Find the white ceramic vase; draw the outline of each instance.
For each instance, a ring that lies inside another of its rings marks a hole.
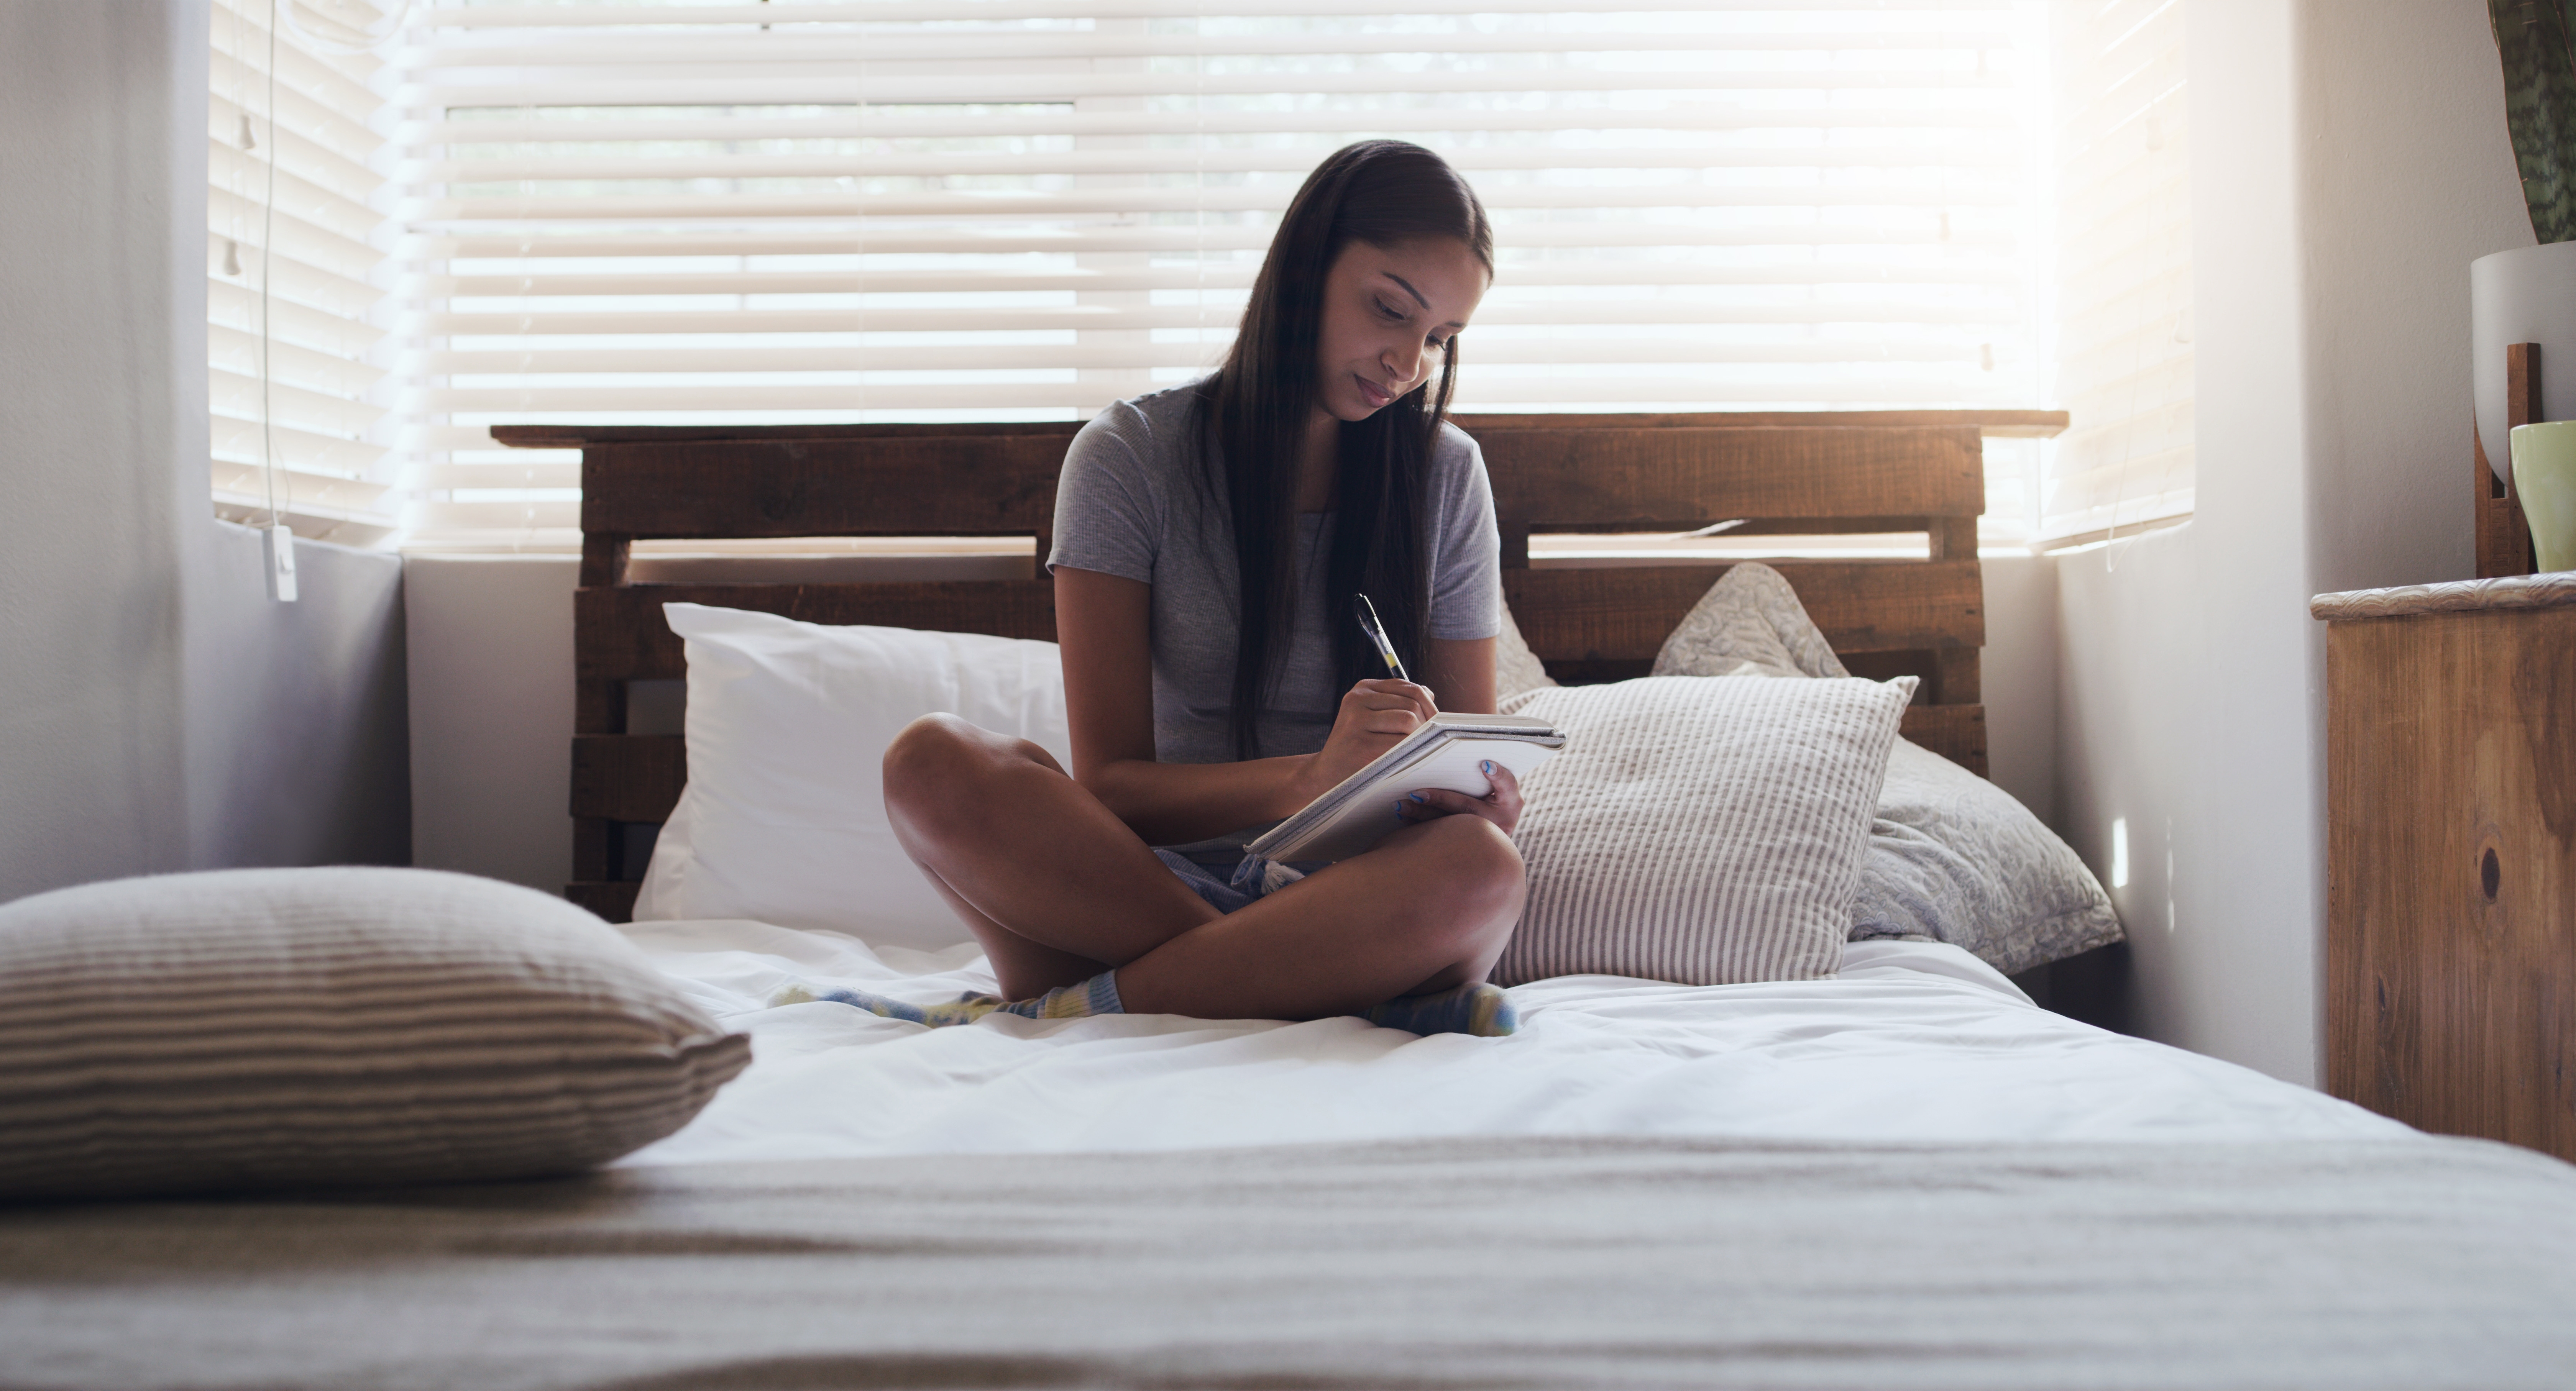
[[[2489,463],[2502,480],[2508,469],[2505,348],[2511,343],[2540,343],[2540,421],[2576,420],[2576,242],[2562,242],[2501,252],[2475,259],[2471,266],[2473,392],[2477,437]]]

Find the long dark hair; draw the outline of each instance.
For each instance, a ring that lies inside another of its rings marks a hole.
[[[1325,160],[1298,191],[1273,238],[1228,357],[1201,390],[1201,422],[1229,505],[1238,574],[1238,636],[1229,725],[1239,758],[1259,756],[1258,713],[1279,677],[1295,619],[1295,496],[1299,450],[1320,391],[1316,371],[1326,274],[1352,241],[1383,248],[1432,238],[1460,241],[1492,272],[1492,236],[1484,208],[1461,176],[1434,152],[1403,141],[1374,140],[1350,144]],[[1418,669],[1427,646],[1429,582],[1425,540],[1429,462],[1452,397],[1457,363],[1456,333],[1444,341],[1442,369],[1424,384],[1359,423],[1340,425],[1333,541],[1326,570],[1327,619],[1339,690],[1382,670],[1353,622],[1331,620],[1356,591],[1371,595],[1389,637],[1409,669]]]

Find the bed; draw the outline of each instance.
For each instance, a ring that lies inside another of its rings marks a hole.
[[[1854,941],[1830,978],[1707,986],[1571,975],[1515,987],[1524,1026],[1512,1039],[1420,1038],[1343,1019],[1291,1023],[1129,1016],[928,1030],[821,1001],[771,1006],[785,981],[930,997],[992,985],[971,945],[922,951],[745,919],[635,922],[627,932],[700,1006],[751,1036],[755,1062],[685,1128],[590,1177],[484,1186],[23,1208],[0,1213],[0,1385],[653,1387],[2564,1386],[2576,1361],[2576,1169],[2524,1149],[2427,1135],[2318,1093],[2043,1010],[1984,961],[1938,941]],[[1841,416],[1473,419],[1494,475],[1510,599],[1534,650],[1565,680],[1634,676],[1719,563],[1554,566],[1534,532],[1684,531],[1740,517],[1751,534],[1923,532],[1924,558],[1779,564],[1856,673],[1922,677],[1907,736],[1981,772],[1980,431],[2049,430],[2047,417]],[[681,650],[654,610],[673,599],[847,622],[1052,637],[1048,588],[1029,571],[944,579],[810,570],[785,583],[638,562],[639,539],[1042,534],[1066,427],[511,431],[512,442],[583,447],[587,541],[578,611],[577,900],[619,919],[687,773],[666,702]]]

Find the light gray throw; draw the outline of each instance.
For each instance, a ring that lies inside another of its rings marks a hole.
[[[869,1387],[1448,1388],[1615,1386],[1976,1387],[2564,1387],[2576,1357],[2576,1169],[2524,1150],[2458,1140],[2214,1145],[1849,1146],[1540,1138],[1124,1155],[917,1158],[623,1170],[588,1180],[284,1200],[0,1209],[0,1383],[10,1387]]]

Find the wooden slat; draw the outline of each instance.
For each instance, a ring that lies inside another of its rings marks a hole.
[[[1972,705],[1982,703],[1981,649],[1976,647],[1941,648],[1933,653],[1935,669],[1927,686],[1927,703],[1946,705]]]
[[[579,582],[582,586],[605,587],[627,583],[632,550],[631,537],[591,531],[584,535]]]
[[[1582,662],[1651,660],[1674,627],[1729,565],[1681,565],[1590,569],[1506,569],[1503,574],[1506,597],[1532,651],[1543,659]],[[1785,561],[1774,562],[1837,653],[1982,646],[1985,633],[1979,562]]]
[[[604,818],[628,822],[660,822],[668,818],[687,780],[684,737],[676,735],[581,735],[574,738],[570,813],[575,817]]]
[[[565,897],[574,903],[593,912],[611,923],[624,923],[632,920],[633,906],[641,886],[633,882],[580,881],[566,885]]]
[[[1903,738],[1943,756],[1983,778],[1989,775],[1985,708],[1981,705],[1915,705],[1909,706],[1903,713],[1900,729]]]
[[[1708,412],[1694,413],[1586,413],[1577,418],[1585,428],[1704,428],[1762,426],[1829,426],[1972,427],[1988,438],[2049,438],[2063,432],[2071,422],[2069,412],[2032,410],[1840,410],[1826,411]],[[1472,435],[1487,430],[1564,429],[1569,422],[1566,413],[1532,414],[1477,413],[1454,416],[1454,421]]]
[[[1915,529],[1918,518],[1980,516],[1984,506],[1982,447],[1974,428],[1656,427],[1621,430],[1587,427],[1498,431],[1483,445],[1501,517],[1545,526],[1638,529],[1693,526],[1715,518],[1750,517],[1767,530]],[[1061,436],[906,436],[892,439],[598,445],[584,451],[584,531],[642,538],[1024,534],[1048,527],[1063,448]]]
[[[494,441],[508,447],[554,449],[585,447],[589,445],[636,443],[661,444],[710,441],[799,441],[1007,435],[1028,435],[1068,439],[1081,428],[1081,422],[1039,422],[855,424],[656,426],[538,425],[494,426],[489,429]]]
[[[576,679],[575,731],[586,734],[612,734],[625,732],[626,693],[623,681]],[[577,649],[584,644],[577,633]]]
[[[1804,427],[1608,429],[1587,425],[1493,432],[1482,444],[1500,518],[1549,526],[1644,530],[1693,527],[1717,519],[1974,517],[1985,507],[1982,447],[1976,428]]]
[[[826,584],[642,585],[576,591],[577,678],[591,680],[675,679],[685,675],[684,648],[659,611],[665,602],[684,602],[773,613],[807,622],[835,625],[859,624],[963,632],[1052,641],[1055,636],[1052,583],[1045,581],[988,580]]]
[[[945,435],[874,440],[722,442],[598,445],[584,449],[582,530],[644,538],[758,538],[811,536],[1032,534],[1050,527],[1065,439],[1060,436],[1010,435],[974,436]]]
[[[604,819],[576,817],[574,827],[574,876],[580,880],[607,879],[613,877],[616,868],[612,862],[617,841],[617,829]]]
[[[1969,517],[1926,518],[1928,558],[1934,560],[1979,558],[1977,520]]]

